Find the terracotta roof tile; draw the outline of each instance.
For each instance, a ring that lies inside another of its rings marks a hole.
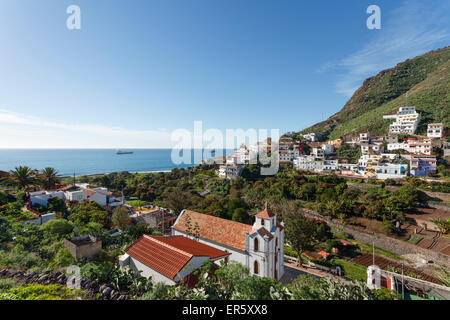
[[[181,250],[177,250],[169,247],[147,235],[146,234],[125,250],[126,253],[140,262],[171,279],[174,279],[175,277],[191,259],[192,255]]]
[[[58,190],[61,191],[66,191],[72,189],[70,188],[74,188],[74,186],[73,185],[70,185],[63,187]]]
[[[95,190],[87,189],[86,188],[87,194],[87,196],[90,197],[97,192]]]
[[[245,224],[208,215],[189,210],[185,210],[177,222],[173,227],[176,230],[186,232],[187,228],[186,223],[187,218],[189,217],[191,221],[191,228],[193,229],[196,223],[198,224],[200,238],[209,240],[241,250],[245,250],[245,231],[248,231],[250,234],[253,233],[252,226]]]
[[[270,211],[266,209],[256,214],[256,216],[263,218],[271,218],[275,216],[275,214]]]
[[[169,237],[157,236],[153,236],[152,238],[165,244],[183,251],[194,256],[207,256],[211,259],[215,259],[227,256],[231,254],[222,250],[213,247],[208,245],[186,237],[182,236],[173,236]]]

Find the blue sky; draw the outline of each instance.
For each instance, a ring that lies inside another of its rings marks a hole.
[[[341,109],[354,91],[367,78],[406,59],[450,44],[450,0],[376,1],[348,0],[344,1],[256,0],[94,0],[2,0],[0,7],[0,147],[106,147],[171,147],[170,133],[180,127],[191,131],[195,120],[203,121],[203,129],[279,129],[281,133],[301,129],[327,118]],[[373,3],[381,7],[382,30],[369,30],[366,26],[366,8]],[[66,8],[73,3],[81,7],[81,30],[67,30],[66,25]]]

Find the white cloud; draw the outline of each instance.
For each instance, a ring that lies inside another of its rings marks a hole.
[[[20,114],[0,109],[0,147],[7,148],[21,147],[22,148],[38,147],[67,148],[80,148],[84,147],[95,148],[118,148],[122,147],[135,148],[166,148],[171,146],[170,132],[159,130],[137,130],[93,124],[79,124],[52,122],[35,117]]]
[[[392,67],[405,60],[423,54],[440,46],[447,46],[450,39],[450,32],[449,28],[450,22],[448,14],[450,7],[450,1],[429,2],[425,5],[417,1],[408,1],[397,9],[387,12],[381,6],[382,20],[382,29],[370,31],[376,35],[360,49],[347,57],[335,63],[328,62],[318,69],[318,72],[324,72],[334,69],[338,69],[338,80],[336,84],[336,92],[349,96],[361,85],[364,79],[375,75],[381,70]]]

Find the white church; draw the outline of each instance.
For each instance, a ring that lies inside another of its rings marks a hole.
[[[284,224],[277,222],[276,215],[271,212],[266,209],[255,215],[255,221],[253,225],[249,225],[204,214],[188,210],[183,210],[180,214],[172,227],[172,236],[180,235],[192,238],[194,237],[200,242],[224,251],[231,254],[226,259],[232,260],[240,263],[249,268],[251,274],[257,275],[263,277],[268,277],[280,280],[284,273]]]

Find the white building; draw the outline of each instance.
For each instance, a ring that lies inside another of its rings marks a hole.
[[[292,163],[292,155],[290,151],[291,150],[278,150],[279,156],[279,163]]]
[[[442,138],[444,133],[444,124],[442,123],[431,123],[433,124],[428,124],[427,132],[427,136],[431,138]]]
[[[316,148],[316,147],[312,149],[311,155],[313,155],[317,158],[322,158],[322,160],[325,156],[325,151],[321,148]]]
[[[328,159],[323,161],[323,165],[322,170],[325,171],[335,171],[339,170],[339,166],[338,161],[337,159]]]
[[[341,174],[352,175],[359,175],[358,170],[358,164],[340,163],[338,163],[338,169],[340,170]]]
[[[96,202],[102,206],[106,206],[108,205],[113,206],[118,203],[122,201],[121,195],[113,194],[112,192],[108,192],[107,188],[100,187],[96,188],[86,188],[86,185],[81,185],[69,186],[59,189],[59,190],[30,192],[30,204],[33,205],[38,204],[47,207],[48,205],[48,200],[52,198],[57,197],[65,201],[80,201],[87,200]]]
[[[382,146],[381,143],[371,142],[372,143],[363,142],[365,143],[361,143],[361,150],[362,154],[379,154],[383,152],[384,151]]]
[[[55,190],[51,191],[39,191],[31,192],[29,193],[31,206],[35,205],[39,205],[45,207],[49,206],[48,205],[48,200],[52,199],[53,198],[59,198],[65,201],[65,196],[64,192]]]
[[[389,130],[389,134],[414,134],[420,121],[421,117],[419,113],[417,112],[415,107],[400,107],[398,112],[394,114],[384,115],[383,118],[386,119],[395,119],[395,122],[390,125]]]
[[[334,152],[334,148],[333,145],[326,143],[321,146],[323,147],[321,147],[324,152],[325,155],[329,155],[333,153]]]
[[[390,151],[402,149],[410,153],[421,155],[431,155],[433,150],[431,138],[424,138],[420,139],[412,138],[410,139],[406,139],[406,141],[399,143],[400,142],[394,143],[389,143],[386,148]]]
[[[358,173],[362,175],[366,175],[366,168],[372,168],[377,167],[379,161],[381,157],[380,155],[369,154],[367,155],[362,155],[359,160],[358,163]]]
[[[299,170],[310,171],[320,172],[323,171],[324,163],[324,159],[318,158],[317,158],[313,155],[302,155],[294,159],[294,165],[295,169]]]
[[[402,179],[408,176],[408,165],[404,164],[381,163],[380,164],[379,162],[377,169],[377,176],[376,174],[377,179]]]
[[[217,173],[220,178],[223,178],[234,179],[240,176],[244,168],[242,165],[230,164],[227,163],[226,165],[220,166],[218,171]]]
[[[256,160],[257,158],[257,154],[258,150],[256,145],[256,150],[253,148],[248,148],[244,145],[239,148],[239,149],[235,151],[235,154],[238,158],[237,164],[241,164],[244,165],[249,164],[252,160]]]
[[[444,156],[450,156],[450,142],[444,142],[443,145]]]
[[[255,221],[253,225],[249,225],[204,214],[188,210],[183,210],[172,227],[172,235],[181,235],[189,237],[193,237],[194,231],[189,229],[197,227],[196,237],[200,242],[224,251],[230,253],[229,259],[237,262],[249,268],[251,274],[266,277],[274,278],[280,280],[284,273],[284,225],[277,222],[276,215],[267,210],[259,212],[255,217]]]
[[[155,283],[163,283],[169,285],[174,285],[181,282],[191,284],[189,276],[206,262],[212,262],[226,258],[231,254],[226,252],[183,236],[173,236],[169,237],[144,235],[125,250],[125,254],[119,258],[119,265],[122,267],[130,267],[142,276],[147,278],[151,277]]]
[[[371,139],[370,133],[367,131],[362,131],[364,132],[360,132],[359,137],[359,142],[362,143],[369,143]]]
[[[304,136],[302,137],[309,141],[314,142],[316,142],[318,140],[316,134],[314,133],[307,133],[309,134],[305,134],[301,135]]]

